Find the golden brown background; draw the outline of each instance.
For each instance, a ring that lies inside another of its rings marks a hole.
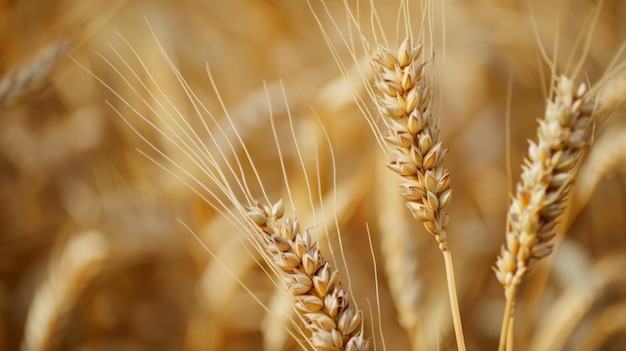
[[[291,337],[271,318],[232,275],[275,312],[281,305],[271,281],[241,244],[242,236],[182,183],[137,152],[137,148],[168,164],[139,138],[107,102],[116,107],[141,134],[191,172],[202,177],[187,159],[77,63],[85,67],[148,117],[155,115],[121,79],[133,77],[109,45],[113,45],[158,96],[159,87],[195,128],[203,127],[162,54],[149,28],[192,88],[220,121],[225,121],[204,66],[208,62],[225,104],[253,156],[273,200],[286,196],[270,126],[266,90],[285,150],[291,192],[303,206],[298,212],[305,228],[312,224],[305,182],[294,149],[279,80],[283,81],[299,144],[307,158],[308,175],[315,178],[315,152],[318,148],[322,194],[333,196],[331,158],[313,109],[328,131],[336,155],[338,212],[349,274],[340,262],[343,277],[350,276],[355,299],[366,312],[367,327],[378,325],[377,316],[370,316],[368,304],[376,305],[373,267],[366,231],[369,224],[378,265],[382,330],[388,350],[410,350],[408,335],[400,326],[384,270],[390,251],[381,250],[386,230],[405,231],[411,239],[399,246],[411,260],[404,262],[411,288],[402,292],[420,318],[426,349],[454,349],[442,261],[434,242],[407,214],[396,193],[395,181],[384,169],[385,160],[364,118],[356,107],[305,0],[163,1],[0,1],[0,77],[15,80],[20,69],[42,79],[22,97],[0,107],[0,350],[268,350],[298,350]],[[447,0],[445,10],[445,63],[437,52],[437,100],[442,137],[449,150],[446,163],[453,176],[454,200],[449,208],[451,223],[449,234],[468,349],[485,350],[496,348],[504,303],[503,292],[490,269],[503,241],[509,188],[506,145],[507,83],[512,79],[510,156],[513,182],[545,102],[545,70],[532,27],[533,15],[542,41],[550,53],[558,37],[558,67],[564,70],[570,57],[581,58],[574,48],[581,32],[583,43],[594,23],[586,22],[597,6],[595,1],[557,0],[549,1]],[[595,143],[582,170],[568,213],[569,230],[555,257],[539,264],[540,268],[526,280],[517,309],[517,350],[549,345],[553,350],[626,350],[626,177],[626,126],[620,109],[598,125]],[[579,80],[597,82],[626,39],[626,4],[619,0],[604,1]],[[51,73],[37,62],[39,52],[49,45],[62,52],[66,42],[75,61],[65,57]],[[395,40],[398,2],[376,2],[386,34]],[[327,7],[343,33],[348,33],[345,11],[340,1],[328,1]],[[311,2],[338,48],[344,45],[320,2]],[[616,72],[606,93],[619,99],[626,75]],[[193,228],[219,260],[210,256],[177,219]],[[143,70],[124,40],[141,56],[148,70]],[[434,18],[439,29],[443,19],[437,2]],[[142,93],[151,105],[167,100]],[[418,27],[421,16],[416,3],[412,17]],[[435,32],[435,43],[443,47],[442,31]],[[105,60],[110,59],[122,70],[121,77]],[[173,172],[188,180],[189,176],[169,165]],[[382,349],[381,337],[375,332],[376,348]]]

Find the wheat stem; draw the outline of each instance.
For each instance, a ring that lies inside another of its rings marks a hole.
[[[498,351],[506,351],[507,339],[512,339],[508,337],[509,335],[509,329],[510,323],[513,319],[514,303],[516,292],[517,286],[513,286],[506,290],[506,303],[504,315],[502,325]]]
[[[514,313],[515,315],[514,309],[513,307],[513,311],[510,318],[507,334],[507,339],[506,350],[509,351],[513,351],[514,345],[513,341],[514,339],[514,333],[515,327],[514,329],[515,322]]]
[[[456,290],[456,286],[455,282],[453,264],[451,254],[449,250],[447,250],[442,252],[444,259],[445,264],[447,281],[448,285],[448,289],[453,318],[453,322],[459,351],[465,351],[465,344],[458,301]]]
[[[58,256],[50,264],[47,277],[37,290],[30,305],[21,347],[21,351],[40,351],[54,349],[62,338],[62,331],[67,321],[69,313],[91,280],[98,275],[110,253],[110,247],[104,235],[98,231],[93,230],[72,237],[64,247]]]

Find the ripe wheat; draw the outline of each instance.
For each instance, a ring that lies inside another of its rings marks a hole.
[[[363,337],[362,322],[362,312],[352,305],[347,293],[341,286],[338,272],[322,255],[308,232],[301,232],[297,219],[283,218],[284,212],[283,202],[279,201],[271,207],[259,205],[248,209],[247,215],[262,230],[261,245],[270,257],[273,264],[283,272],[283,278],[288,291],[294,296],[296,309],[302,314],[308,329],[312,332],[311,341],[316,350],[325,351],[337,350],[354,351],[367,350],[369,342]]]
[[[434,117],[431,112],[431,90],[423,78],[423,72],[426,62],[419,63],[422,46],[414,46],[410,38],[406,38],[395,54],[382,46],[373,61],[377,74],[376,87],[382,96],[377,102],[380,113],[389,121],[389,131],[384,139],[396,148],[391,152],[391,162],[388,167],[402,179],[401,187],[403,196],[414,218],[423,223],[426,230],[436,238],[445,260],[450,301],[459,351],[465,349],[465,344],[458,305],[451,254],[448,248],[446,231],[449,221],[448,214],[442,211],[450,202],[452,197],[451,178],[444,165],[444,157],[447,152],[439,138],[439,130]]]
[[[410,212],[402,208],[402,200],[392,207],[375,194],[377,213],[364,215],[364,208],[370,208],[373,183],[387,196],[385,200],[399,197],[388,189],[389,180],[373,180],[374,173],[387,171],[382,167],[378,170],[372,170],[373,156],[369,149],[361,154],[364,167],[354,168],[354,144],[366,141],[358,124],[358,113],[347,112],[349,92],[343,84],[326,84],[314,100],[299,90],[288,99],[298,105],[305,104],[304,99],[314,102],[319,119],[334,137],[332,143],[336,150],[351,155],[332,160],[320,154],[321,133],[311,133],[310,126],[315,123],[309,114],[299,115],[295,126],[305,131],[295,133],[291,117],[286,122],[287,109],[274,109],[277,118],[272,117],[271,129],[260,116],[267,112],[266,104],[273,106],[277,96],[282,103],[284,91],[282,84],[270,84],[250,95],[254,99],[242,98],[246,90],[238,86],[234,95],[227,97],[227,104],[220,97],[206,106],[200,101],[207,97],[203,94],[195,94],[189,85],[174,65],[184,67],[184,75],[196,68],[181,56],[173,56],[171,60],[165,52],[175,52],[176,46],[158,46],[165,58],[164,65],[145,64],[138,56],[135,64],[125,62],[126,54],[116,53],[123,63],[123,70],[113,69],[119,75],[111,89],[124,105],[122,109],[114,102],[109,103],[140,137],[152,147],[158,156],[149,156],[192,191],[188,193],[169,190],[164,201],[176,203],[180,200],[187,200],[195,210],[205,211],[205,207],[212,207],[196,224],[202,226],[209,222],[212,226],[201,231],[211,239],[198,238],[212,257],[208,262],[200,254],[199,265],[206,265],[211,277],[197,293],[205,303],[194,312],[203,315],[202,322],[190,321],[189,334],[194,333],[195,340],[184,348],[192,350],[205,350],[207,338],[211,348],[250,349],[253,342],[259,349],[262,337],[264,349],[279,350],[293,349],[287,340],[290,336],[302,350],[363,350],[386,345],[387,349],[402,350],[408,341],[415,350],[445,348],[450,341],[450,320],[443,291],[438,284],[428,284],[441,279],[440,269],[429,261],[431,256],[421,254],[435,247],[417,245],[417,240],[431,240],[429,236],[419,236],[413,232],[422,231],[422,225],[435,238],[444,257],[449,295],[458,348],[463,350],[465,346],[450,251],[449,239],[457,243],[454,236],[447,236],[450,221],[447,212],[452,197],[451,176],[444,164],[444,158],[448,166],[453,163],[468,161],[474,163],[471,154],[458,157],[462,152],[448,153],[440,139],[439,118],[440,110],[447,115],[442,120],[448,123],[448,108],[440,109],[433,107],[435,93],[443,83],[439,71],[435,75],[433,62],[425,63],[423,52],[436,51],[437,46],[431,32],[430,47],[428,42],[428,24],[421,23],[419,39],[415,40],[411,34],[396,50],[389,45],[386,38],[374,35],[376,44],[383,43],[370,61],[372,54],[365,40],[353,39],[367,37],[360,26],[367,25],[359,19],[358,9],[346,17],[358,28],[353,32],[346,32],[346,47],[354,57],[354,65],[341,67],[345,80],[361,80],[350,87],[361,112],[368,114],[375,110],[379,115],[366,117],[378,141],[387,140],[382,145],[392,162],[386,164],[392,171],[387,173],[400,179],[401,196]],[[531,143],[528,157],[524,162],[522,176],[507,216],[506,241],[495,264],[497,282],[489,272],[490,261],[480,265],[473,264],[488,250],[487,258],[496,255],[499,248],[489,236],[490,246],[482,244],[464,246],[458,261],[463,262],[459,296],[463,296],[473,313],[467,321],[471,323],[468,347],[484,349],[496,342],[499,324],[492,328],[490,309],[479,310],[472,307],[490,305],[489,296],[478,290],[490,280],[499,289],[498,282],[506,289],[507,313],[502,324],[501,347],[524,349],[512,341],[513,310],[516,289],[538,260],[550,254],[556,241],[553,236],[559,214],[563,211],[584,151],[588,148],[596,112],[593,94],[573,84],[569,78],[559,77],[548,102],[545,117],[540,123],[537,141]],[[563,301],[557,306],[562,309],[538,316],[531,312],[527,314],[536,317],[531,323],[524,321],[524,327],[528,329],[524,335],[534,332],[533,339],[526,342],[537,350],[567,348],[567,343],[579,338],[574,329],[588,322],[588,316],[595,306],[605,302],[602,295],[616,282],[623,286],[623,282],[610,267],[605,267],[607,271],[593,295],[588,294],[594,290],[582,284],[563,290],[567,293],[556,297],[551,301]],[[376,341],[373,334],[367,335],[366,325],[375,323],[353,301],[372,293],[370,281],[363,283],[363,266],[348,271],[346,262],[363,255],[363,240],[357,237],[350,245],[343,263],[338,261],[332,249],[337,241],[342,245],[342,239],[333,237],[328,233],[335,231],[328,226],[331,211],[339,218],[336,225],[337,230],[361,225],[365,221],[376,221],[377,232],[373,233],[375,242],[383,258],[384,268],[388,276],[386,284],[381,284],[383,293],[381,320],[385,320],[381,332],[395,333],[403,338]],[[74,292],[56,293],[57,297],[45,299],[45,294],[52,292],[55,282],[67,283],[56,272],[70,271],[53,265],[49,279],[37,291],[26,328],[24,348],[38,349],[37,345],[52,345],[56,320],[62,320],[64,311],[77,303],[80,286]],[[473,238],[483,234],[475,231],[476,222],[489,222],[488,217],[472,218],[467,212],[483,210],[480,204],[468,204],[472,187],[455,185],[455,200],[462,204],[459,217],[454,215],[452,224],[462,229],[464,238]],[[238,312],[246,307],[231,301],[247,293],[251,294],[256,303],[265,307],[265,320],[274,323],[272,330],[260,326],[263,312],[259,310],[241,319]],[[289,198],[291,208],[302,211],[292,218],[285,215],[282,202],[271,205],[269,198]],[[0,108],[6,106],[5,101],[13,100],[2,90],[21,80],[10,77],[0,83]],[[39,330],[31,326],[36,324],[38,311],[45,311],[45,306],[52,306],[47,315],[48,322],[41,323],[52,326]],[[422,224],[394,216],[388,217],[396,221],[396,227],[383,220],[386,212],[410,214]],[[457,104],[457,96],[441,89],[446,102],[453,101],[456,108],[471,114],[467,104]],[[279,150],[278,160],[268,154],[267,137],[272,132],[274,136],[274,142]],[[483,213],[495,213],[498,207],[505,213],[505,206],[491,205],[505,199],[503,188],[495,195],[496,201],[490,201],[491,210]],[[220,66],[228,75],[228,80],[236,85],[243,83],[239,72]],[[434,19],[433,2],[425,1],[423,23]],[[415,33],[409,23],[409,2],[403,2],[402,11],[406,12],[406,27],[400,33]],[[455,180],[462,184],[467,178],[468,173],[460,167],[454,170]],[[257,274],[262,270],[272,270],[268,277],[274,284],[257,284],[264,274]],[[320,87],[303,78],[298,84],[288,85],[289,89],[300,84],[308,89]],[[455,73],[454,78],[462,86],[475,83],[470,77],[458,77]],[[213,115],[209,110],[219,104],[223,105],[223,116]],[[441,126],[455,133],[464,128],[452,123]],[[231,279],[228,283],[222,281],[223,275],[212,274],[214,270],[226,271]],[[267,291],[275,288],[287,290],[287,294],[278,294],[268,297]],[[376,108],[372,109],[368,102],[363,101],[364,91],[372,97]],[[159,79],[152,78],[166,72],[171,68],[174,77]],[[590,271],[580,279],[596,282],[591,278],[600,271]],[[499,167],[490,163],[495,171],[494,179],[503,178]],[[107,75],[91,64],[87,68],[100,76]],[[202,198],[209,205],[193,203],[194,194]],[[456,149],[468,140],[451,139]],[[228,240],[213,240],[214,233],[227,236]],[[335,167],[343,169],[339,177],[344,180],[337,183]],[[585,291],[574,298],[566,298],[577,289]],[[280,340],[268,342],[270,333],[278,334]],[[311,229],[300,228],[299,221],[311,223]],[[142,129],[140,120],[130,117],[133,112],[148,126]],[[243,110],[232,109],[232,103],[239,101]],[[293,145],[284,132],[287,128],[291,129]],[[250,73],[242,78],[249,82],[257,78]],[[242,55],[238,67],[249,67]],[[346,193],[345,200],[337,200],[338,191]],[[390,31],[381,19],[380,32]],[[329,35],[327,39],[337,46],[336,36]],[[303,62],[286,55],[279,56],[294,62]],[[374,70],[363,68],[368,60],[372,63]],[[107,253],[99,253],[91,257],[97,261]],[[388,295],[392,299],[397,311],[389,307]],[[283,177],[276,177],[279,160]],[[477,145],[469,143],[482,148],[488,140],[479,140]],[[372,25],[379,19],[373,8]],[[483,103],[494,103],[493,96],[488,96]],[[358,44],[363,44],[364,54],[358,53]],[[467,139],[476,139],[471,131],[466,133]],[[242,240],[250,240],[252,245],[240,245]],[[407,230],[386,235],[400,227]],[[551,325],[562,326],[553,331],[546,327]],[[349,219],[354,211],[358,215],[353,222]],[[182,88],[183,93],[176,96],[169,96]],[[597,337],[606,338],[601,332],[593,331]],[[331,7],[329,15],[337,17],[333,11],[338,7]],[[346,280],[339,282],[339,269]],[[622,164],[623,157],[610,160]],[[136,79],[140,82],[133,86],[128,81]],[[314,168],[317,177],[308,179]],[[395,327],[394,317],[404,330]],[[569,313],[557,313],[568,310],[572,304],[578,307],[569,309]],[[85,281],[94,276],[84,273]],[[610,164],[611,169],[619,169],[619,165]],[[275,304],[281,307],[279,312],[271,306]],[[480,100],[481,96],[477,94],[470,99]],[[201,56],[200,52],[193,50],[193,56]],[[210,77],[212,86],[217,90],[215,81]],[[604,173],[594,170],[596,175],[603,177]],[[467,122],[462,116],[454,121]],[[194,242],[190,250],[194,251],[198,244]],[[280,145],[291,144],[283,149],[281,154]],[[260,205],[256,196],[264,197]],[[329,203],[322,205],[327,199],[335,197]],[[260,161],[255,164],[251,160],[258,157]],[[605,318],[617,314],[601,314]],[[435,305],[430,314],[426,309]],[[338,187],[344,181],[350,185]],[[481,53],[490,58],[491,52]],[[458,55],[458,48],[450,51]],[[471,65],[470,59],[462,65]],[[191,280],[199,277],[189,274]],[[383,133],[377,133],[382,128],[387,130]],[[130,84],[120,88],[117,84]],[[594,187],[601,180],[596,178]],[[497,138],[496,132],[490,142]],[[129,131],[125,124],[122,130]],[[241,254],[250,256],[241,259]],[[214,64],[214,58],[207,58]],[[237,316],[229,318],[220,315]],[[622,263],[623,258],[614,262]],[[338,55],[337,61],[344,59]],[[28,78],[20,81],[28,83]],[[262,263],[257,257],[262,255]],[[44,301],[54,301],[47,305]],[[372,76],[376,81],[371,84]],[[350,210],[341,210],[342,206]],[[137,55],[132,48],[132,55]],[[141,67],[137,72],[134,67]],[[406,249],[402,254],[399,249]]]
[[[520,181],[508,212],[506,242],[495,264],[495,275],[504,288],[507,302],[503,323],[500,349],[504,349],[516,291],[523,278],[540,258],[544,258],[552,252],[553,246],[552,239],[555,235],[554,229],[557,224],[557,218],[564,212],[563,205],[576,176],[580,160],[590,144],[593,126],[593,114],[596,104],[586,92],[586,87],[583,83],[577,87],[567,76],[560,76],[556,80],[551,99],[547,104],[544,117],[539,123],[536,142],[530,142],[527,158],[524,162]]]

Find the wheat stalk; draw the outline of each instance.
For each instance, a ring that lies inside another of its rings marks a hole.
[[[623,269],[626,265],[626,255],[623,251],[600,259],[587,269],[579,273],[579,279],[566,288],[545,310],[541,319],[536,324],[537,331],[531,340],[528,350],[566,350],[568,341],[572,339],[576,329],[585,323],[585,316],[593,315],[600,306],[605,307],[611,306],[610,300],[616,299],[617,304],[624,294],[616,294],[616,287],[626,285],[626,277],[623,273]],[[594,348],[585,348],[589,350]]]
[[[406,38],[395,54],[381,46],[373,61],[377,76],[376,86],[381,95],[377,102],[380,113],[389,121],[389,131],[384,140],[395,147],[391,154],[391,162],[388,167],[401,178],[402,195],[415,219],[422,222],[428,232],[433,235],[439,244],[446,266],[449,294],[458,346],[460,350],[464,350],[465,346],[456,292],[452,261],[448,247],[446,229],[449,222],[448,214],[442,211],[451,202],[450,174],[444,166],[444,157],[447,152],[439,138],[439,130],[431,111],[431,90],[424,80],[423,70],[426,63],[418,63],[423,46],[413,46],[409,38]]]
[[[99,272],[109,253],[108,243],[102,233],[95,231],[89,231],[72,237],[63,249],[60,256],[51,263],[46,279],[38,288],[29,309],[21,349],[25,351],[48,350],[54,347],[59,338],[59,332],[66,321],[68,314],[87,285]]]
[[[590,327],[581,342],[575,344],[574,351],[601,350],[611,343],[612,338],[624,333],[626,330],[626,302],[618,302],[605,307],[594,317]]]
[[[551,99],[547,103],[544,118],[540,120],[537,132],[537,141],[530,143],[527,156],[522,167],[521,179],[517,186],[516,193],[508,210],[506,241],[496,262],[494,268],[497,278],[504,288],[507,301],[500,340],[500,350],[504,350],[507,343],[512,344],[512,340],[507,340],[507,334],[513,334],[509,329],[509,323],[513,318],[513,307],[517,288],[525,276],[538,260],[550,254],[553,248],[554,227],[558,224],[557,219],[564,211],[563,204],[576,176],[579,162],[590,143],[593,126],[592,113],[595,107],[583,83],[576,88],[567,76],[560,76],[556,80]]]
[[[362,312],[351,304],[347,293],[341,286],[338,272],[322,255],[308,232],[301,232],[297,218],[283,218],[284,206],[282,200],[270,207],[261,205],[248,208],[247,216],[261,229],[259,238],[261,245],[270,258],[270,262],[281,271],[288,291],[295,298],[295,307],[301,314],[312,334],[311,341],[316,350],[325,351],[338,350],[355,351],[366,350],[370,342],[363,338],[362,323]]]

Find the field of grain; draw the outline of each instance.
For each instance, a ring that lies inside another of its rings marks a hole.
[[[315,350],[305,324],[323,317],[308,314],[301,321],[283,287],[281,273],[255,236],[283,230],[279,208],[253,210],[238,205],[284,203],[284,217],[298,218],[299,229],[287,222],[300,241],[313,240],[306,254],[324,256],[339,272],[342,290],[333,290],[332,301],[349,301],[371,350],[458,350],[444,262],[436,241],[407,208],[382,138],[386,116],[378,114],[375,59],[381,43],[395,54],[409,31],[422,44],[433,115],[443,144],[453,197],[448,206],[447,244],[451,257],[466,350],[498,350],[506,299],[503,286],[494,273],[505,239],[509,209],[531,140],[536,140],[537,120],[543,116],[553,83],[541,47],[557,73],[589,86],[599,107],[591,141],[555,229],[555,252],[534,263],[517,290],[511,350],[625,350],[626,344],[626,123],[622,101],[626,95],[626,75],[620,49],[626,42],[626,4],[622,1],[552,0],[548,1],[456,0],[425,2],[376,1],[373,31],[370,1],[310,0],[125,0],[82,2],[63,0],[0,1],[0,350],[226,350]],[[318,277],[334,270],[311,272]]]

